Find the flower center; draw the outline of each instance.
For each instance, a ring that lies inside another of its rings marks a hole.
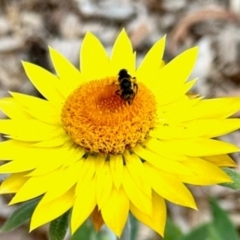
[[[62,120],[65,130],[75,143],[82,147],[87,151],[91,152],[109,154],[117,154],[122,153],[127,149],[133,148],[136,144],[143,142],[146,138],[150,129],[153,128],[156,115],[156,103],[155,98],[151,91],[142,83],[138,83],[138,91],[130,106],[127,101],[119,96],[116,92],[120,87],[114,83],[117,79],[113,77],[99,80],[95,80],[87,82],[81,85],[68,97],[62,110]]]

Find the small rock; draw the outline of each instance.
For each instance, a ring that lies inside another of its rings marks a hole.
[[[9,20],[8,22],[5,18],[1,17],[0,18],[0,36],[7,34],[11,31],[11,26],[10,28]]]
[[[187,6],[186,0],[174,0],[168,1],[170,0],[165,0],[164,2],[163,0],[162,7],[163,9],[167,11],[172,12],[178,11],[182,9]]]
[[[208,37],[204,37],[199,40],[199,42],[195,45],[198,46],[199,53],[198,54],[198,58],[195,66],[191,76],[193,78],[197,77],[201,79],[203,78],[204,79],[208,76],[209,72],[211,69],[214,56],[213,50],[211,48],[211,39]]]
[[[103,24],[99,21],[92,21],[85,24],[83,24],[80,29],[81,33],[81,36],[84,37],[87,32],[91,32],[93,34],[101,41],[104,46],[105,47],[112,46],[113,43],[115,39],[119,33],[122,29],[123,28],[117,29],[116,27],[109,25],[105,25]]]
[[[199,94],[205,96],[209,96],[209,91],[210,93],[211,89],[209,86],[208,77],[212,67],[212,63],[214,58],[214,54],[212,49],[211,48],[211,39],[207,37],[203,37],[205,38],[200,39],[198,43],[196,45],[198,46],[199,50],[198,58],[195,66],[193,71],[191,75],[191,79],[198,78],[198,80],[195,86],[193,91],[195,91]]]
[[[75,40],[73,39],[71,40],[53,39],[53,40],[49,42],[49,44],[50,46],[58,51],[74,65],[77,66],[79,65],[79,53],[81,42],[80,40]]]
[[[60,33],[64,38],[68,39],[72,39],[76,38],[80,36],[82,24],[81,23],[79,17],[74,14],[69,12],[69,13],[62,17],[60,21],[59,28]]]
[[[45,30],[43,20],[40,14],[38,14],[30,12],[23,12],[20,16],[20,21],[21,25],[19,27],[19,33],[25,36],[30,36],[34,34],[40,34],[45,32]]]
[[[240,13],[240,1],[238,0],[233,0],[229,1],[231,11],[232,11],[238,14]]]
[[[27,79],[26,75],[23,70],[23,68],[21,62],[21,54],[11,53],[12,54],[8,54],[0,55],[0,88],[4,91],[0,93],[2,95],[6,96],[10,95],[6,92],[8,91],[19,91],[23,84]]]
[[[6,53],[15,51],[21,49],[22,46],[23,48],[24,43],[23,39],[18,37],[12,36],[10,37],[1,37],[0,40],[0,53]]]
[[[171,13],[166,13],[165,12],[164,17],[161,18],[161,22],[160,20],[158,24],[161,30],[162,29],[166,29],[170,28],[175,25],[176,25],[176,21],[178,21],[178,20],[177,16]]]
[[[134,17],[135,13],[136,13],[134,8],[133,5],[121,3],[112,2],[112,1],[97,2],[97,5],[93,2],[89,1],[85,1],[81,0],[83,1],[79,1],[79,9],[82,15],[87,18],[100,18],[112,21],[124,21],[128,20],[133,17]]]

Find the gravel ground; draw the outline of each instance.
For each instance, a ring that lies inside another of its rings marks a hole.
[[[109,52],[116,36],[123,27],[127,30],[138,54],[137,62],[140,62],[144,55],[155,41],[166,34],[168,41],[164,60],[168,61],[183,50],[192,46],[199,45],[200,55],[192,77],[199,77],[199,81],[194,88],[195,91],[207,97],[226,96],[240,96],[240,0],[121,0],[117,1],[105,0],[14,0],[0,0],[0,97],[8,96],[7,91],[19,91],[34,95],[38,94],[29,81],[23,71],[21,60],[31,61],[50,70],[52,69],[48,56],[48,45],[58,50],[66,56],[74,65],[78,66],[78,53],[83,37],[87,31],[91,31],[100,38]],[[217,186],[215,187],[191,188],[195,194],[199,208],[198,212],[171,205],[169,205],[169,212],[177,224],[186,232],[202,222],[209,220],[210,216],[208,209],[207,199],[211,195],[218,197],[220,203],[229,213],[236,226],[240,229],[239,193]],[[29,234],[26,225],[11,233],[1,234],[0,239],[25,240],[46,240],[46,226]],[[4,222],[14,207],[6,207],[9,196],[0,199],[0,224]],[[142,240],[152,237],[154,233],[142,226],[139,235]],[[223,139],[240,145],[239,131]],[[239,162],[239,155],[234,155],[235,160]]]

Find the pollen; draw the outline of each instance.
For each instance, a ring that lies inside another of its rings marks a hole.
[[[118,89],[118,85],[114,84],[117,79],[113,77],[97,80],[89,81],[80,85],[67,99],[62,110],[62,120],[65,130],[75,143],[89,152],[108,154],[118,154],[122,153],[127,149],[131,149],[137,144],[143,142],[147,137],[150,130],[154,125],[156,117],[156,111],[157,107],[155,98],[152,92],[142,83],[138,83],[138,91],[134,99],[130,105],[118,95],[115,93]]]

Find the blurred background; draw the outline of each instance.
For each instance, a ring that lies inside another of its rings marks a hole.
[[[16,91],[34,95],[38,94],[26,77],[21,64],[21,60],[33,62],[51,71],[52,67],[48,54],[48,44],[56,49],[68,58],[75,66],[79,66],[79,51],[83,37],[87,31],[94,33],[101,41],[110,53],[113,42],[122,28],[126,29],[137,52],[137,63],[141,61],[148,50],[158,39],[167,34],[167,45],[164,58],[167,62],[184,50],[192,46],[199,46],[200,53],[198,61],[191,78],[199,77],[198,83],[192,90],[206,97],[235,96],[240,96],[240,0],[121,0],[117,1],[111,0],[0,0],[0,98],[8,96],[7,91]],[[238,232],[240,232],[240,193],[218,186],[201,188],[191,187],[200,211],[195,211],[169,204],[168,209],[170,218],[168,228],[177,230],[179,235],[187,233],[207,222],[214,221],[209,202],[209,196],[215,196],[220,207],[224,210]],[[0,240],[47,240],[47,225],[28,234],[28,223],[11,233],[0,233]],[[132,221],[136,226],[135,239],[144,240],[157,240],[162,239],[144,225]],[[6,206],[11,196],[0,197],[0,225],[2,225],[15,208]],[[239,131],[223,138],[240,146],[240,136]],[[87,238],[85,234],[82,240],[95,239],[110,239],[93,235]],[[176,236],[171,238],[168,233],[166,240],[177,240]],[[239,162],[239,155],[233,155],[234,159]],[[88,221],[84,227],[88,230]],[[0,112],[0,118],[5,117]]]

